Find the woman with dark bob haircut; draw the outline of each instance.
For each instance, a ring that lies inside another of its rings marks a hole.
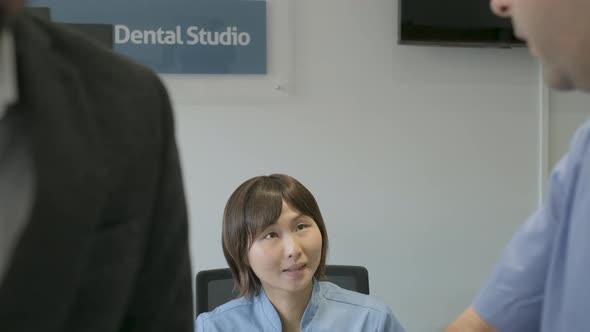
[[[275,174],[252,178],[238,187],[229,198],[224,211],[222,237],[223,251],[241,297],[218,307],[213,311],[199,315],[196,323],[198,332],[247,331],[382,331],[400,332],[404,331],[387,305],[371,296],[343,289],[333,283],[321,281],[324,277],[328,237],[323,219],[315,198],[301,183],[287,175]]]

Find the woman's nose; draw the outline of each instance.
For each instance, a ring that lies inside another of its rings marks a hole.
[[[292,236],[288,236],[285,240],[286,244],[285,243],[286,248],[286,252],[289,258],[295,257],[296,259],[301,253],[301,248],[297,240],[297,239]]]
[[[490,5],[492,12],[498,16],[503,17],[511,17],[512,13],[512,4],[513,0],[491,0]]]

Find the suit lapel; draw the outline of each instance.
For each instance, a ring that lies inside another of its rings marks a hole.
[[[76,293],[79,288],[91,234],[98,220],[104,192],[101,187],[103,172],[100,147],[94,121],[86,104],[81,82],[76,70],[65,61],[56,50],[49,33],[27,17],[20,17],[15,24],[15,36],[19,74],[20,100],[19,111],[24,111],[31,127],[32,152],[35,168],[35,198],[29,223],[25,228],[15,250],[14,255],[0,286],[0,331],[28,331],[37,330],[47,332],[62,331],[64,322],[73,309]]]

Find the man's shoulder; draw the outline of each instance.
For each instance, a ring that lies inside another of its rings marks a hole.
[[[110,146],[105,151],[114,158],[120,159],[120,153],[159,153],[154,144],[167,143],[173,138],[174,122],[169,99],[166,89],[157,75],[148,69],[114,53],[66,26],[48,21],[44,19],[23,13],[15,22],[13,30],[18,58],[17,62],[21,61],[25,73],[30,71],[24,66],[43,67],[45,71],[37,75],[51,75],[48,80],[57,84],[56,91],[69,101],[68,105],[77,105],[67,112],[83,112],[85,120],[91,123],[96,136],[102,140],[102,144]]]
[[[48,37],[51,48],[62,61],[73,68],[81,79],[90,81],[87,83],[96,85],[108,82],[111,90],[119,88],[128,88],[134,84],[145,86],[145,82],[152,82],[156,81],[156,75],[149,69],[113,52],[97,42],[90,39],[79,32],[67,26],[49,21],[33,16],[26,16],[24,19],[41,31]]]
[[[577,181],[580,177],[581,174],[588,174],[589,170],[588,166],[590,162],[590,120],[588,120],[577,129],[570,142],[567,154],[565,154],[553,168],[552,177],[559,179],[559,182],[563,184],[562,192],[557,196],[564,197],[569,189],[574,189],[578,186],[573,184],[571,181]],[[579,183],[584,186],[588,185],[584,182]],[[552,190],[560,189],[556,187]]]
[[[574,135],[570,148],[570,153],[579,154],[584,154],[588,153],[588,150],[590,146],[590,118],[583,125],[579,127]]]

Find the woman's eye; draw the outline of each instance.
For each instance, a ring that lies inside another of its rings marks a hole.
[[[301,223],[303,224],[298,224],[296,228],[298,231],[301,230],[302,230],[308,227],[308,226],[309,225],[305,224]]]
[[[271,232],[267,234],[264,237],[264,239],[270,239],[278,237],[278,234],[274,232]]]

